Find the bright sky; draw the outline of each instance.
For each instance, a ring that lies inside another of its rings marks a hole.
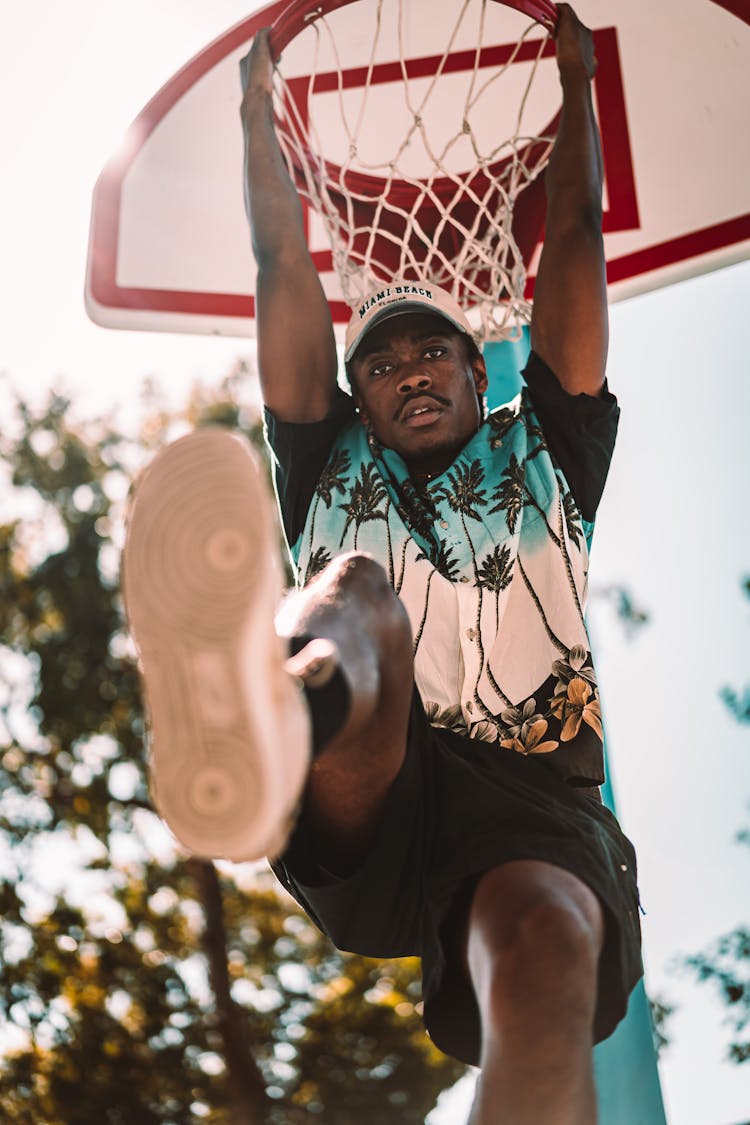
[[[652,615],[652,624],[627,643],[605,608],[592,611],[619,814],[639,853],[648,988],[680,1005],[670,1027],[674,1040],[660,1067],[670,1125],[733,1125],[750,1117],[750,1083],[746,1072],[722,1062],[722,1011],[703,990],[668,971],[674,954],[692,951],[747,918],[750,852],[732,842],[750,803],[750,750],[747,733],[731,720],[717,696],[721,684],[741,685],[750,678],[750,607],[740,592],[740,580],[750,572],[747,491],[750,467],[747,309],[750,296],[750,263],[613,306],[609,377],[623,408],[619,445],[596,531],[592,572],[594,588],[623,582]],[[252,354],[250,342],[106,331],[86,321],[82,296],[91,189],[100,170],[136,113],[182,63],[255,7],[249,0],[136,0],[115,5],[92,0],[4,6],[0,34],[0,151],[3,157],[0,217],[0,366],[25,393],[37,396],[62,374],[80,415],[133,402],[144,375],[157,375],[179,402],[195,377],[219,379],[236,356]],[[433,1119],[451,1125],[461,1119],[455,1104]],[[596,2],[580,0],[583,18]]]

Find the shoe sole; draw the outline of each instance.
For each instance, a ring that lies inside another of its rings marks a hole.
[[[246,442],[223,429],[209,426],[175,442],[157,455],[138,481],[129,519],[123,561],[123,591],[127,616],[139,653],[149,728],[152,793],[159,812],[181,844],[196,855],[239,861],[277,855],[285,847],[310,761],[310,720],[299,684],[283,670],[286,648],[274,630],[274,615],[284,590],[275,519],[261,464]]]

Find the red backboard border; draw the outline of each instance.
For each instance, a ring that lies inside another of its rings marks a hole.
[[[227,55],[249,41],[260,28],[271,24],[289,2],[278,0],[227,31],[186,64],[146,105],[129,129],[117,154],[108,162],[96,184],[93,197],[88,284],[91,297],[97,305],[114,310],[135,309],[194,316],[246,319],[254,317],[255,301],[250,295],[119,286],[116,277],[121,192],[128,170],[156,126],[188,90]],[[638,210],[616,33],[614,27],[595,30],[596,48],[601,66],[595,79],[598,108],[606,123],[605,136],[617,137],[617,143],[604,141],[603,157],[610,204],[604,218],[604,232],[632,229],[638,225]],[[750,211],[734,218],[607,261],[607,279],[609,284],[637,277],[750,240]],[[750,25],[750,0],[709,0],[746,23]],[[350,312],[344,301],[332,301],[330,310],[336,322],[347,322]],[[331,251],[322,251],[312,254],[317,268],[322,271],[331,269]],[[533,278],[528,278],[527,295],[533,295]]]

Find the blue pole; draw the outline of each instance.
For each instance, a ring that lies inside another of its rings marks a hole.
[[[651,1014],[642,980],[631,995],[626,1016],[611,1037],[594,1048],[594,1062],[600,1125],[667,1125],[658,1073]],[[529,352],[529,331],[525,327],[520,341],[486,344],[483,349],[489,377],[487,400],[490,410],[516,397],[523,384],[521,374]],[[601,790],[604,802],[615,813],[615,802],[607,767],[607,781]]]

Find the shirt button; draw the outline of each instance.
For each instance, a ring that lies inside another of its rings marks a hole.
[[[476,638],[476,632],[473,628],[469,628],[466,632],[466,636],[470,641],[474,641]]]
[[[469,579],[466,575],[462,575],[459,580],[462,583],[468,583]]]
[[[440,521],[440,527],[444,529],[448,529],[449,527],[449,523],[445,521]]]

